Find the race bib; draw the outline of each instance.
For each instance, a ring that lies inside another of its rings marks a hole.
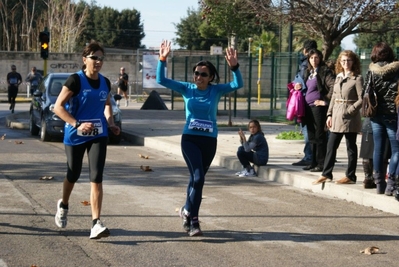
[[[35,85],[34,86],[38,85],[38,81],[37,80],[33,80],[35,81],[32,81],[31,85]]]
[[[85,132],[79,129],[77,131],[77,135],[79,136],[88,137],[95,136],[99,135],[103,133],[103,127],[101,119],[94,119],[92,120],[83,120],[81,121],[82,123],[89,122],[93,124],[94,126],[93,130],[90,132],[85,131]]]
[[[213,131],[213,123],[212,121],[195,119],[191,119],[189,124],[188,129],[193,130],[197,130],[201,131],[208,132],[212,133]]]
[[[16,78],[10,78],[10,84],[17,84],[18,83],[18,79]]]

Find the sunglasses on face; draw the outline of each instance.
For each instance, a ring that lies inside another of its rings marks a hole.
[[[196,76],[207,77],[210,75],[208,73],[204,72],[195,71],[194,74]]]
[[[104,59],[104,57],[103,56],[99,56],[89,55],[90,56],[86,56],[86,58],[89,58],[95,61],[100,61],[101,63]]]

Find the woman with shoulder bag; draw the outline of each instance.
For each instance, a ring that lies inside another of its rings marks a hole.
[[[371,59],[372,63],[369,66],[365,81],[369,81],[371,74],[373,78],[374,88],[377,99],[377,108],[376,115],[370,119],[373,133],[374,148],[373,159],[373,165],[374,169],[373,176],[376,187],[377,194],[385,194],[392,197],[395,186],[394,174],[399,161],[399,143],[396,139],[397,123],[397,114],[394,100],[397,95],[399,76],[399,61],[394,61],[395,57],[392,48],[384,42],[379,42],[372,48]],[[390,142],[391,148],[391,156],[389,164],[389,171],[388,180],[386,183],[383,167],[385,142]],[[366,88],[364,84],[362,94],[363,96]]]

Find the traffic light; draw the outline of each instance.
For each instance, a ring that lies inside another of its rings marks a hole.
[[[48,58],[49,53],[49,49],[50,33],[45,30],[46,31],[40,32],[39,36],[39,40],[41,44],[41,58],[46,59]]]
[[[256,58],[257,56],[256,61],[258,61],[259,64],[263,64],[263,46],[261,43],[257,49]]]

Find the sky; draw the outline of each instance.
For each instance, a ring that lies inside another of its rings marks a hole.
[[[145,37],[142,42],[147,48],[158,47],[163,40],[171,40],[177,36],[175,34],[176,30],[174,24],[180,23],[182,18],[187,17],[187,12],[188,8],[194,9],[198,9],[198,0],[127,0],[123,1],[115,0],[96,0],[97,5],[102,7],[107,6],[116,9],[120,11],[124,9],[135,9],[140,12],[142,22],[144,26]],[[89,0],[85,2],[90,2]]]
[[[174,24],[180,23],[182,18],[186,18],[188,8],[194,9],[198,9],[198,0],[133,0],[135,1],[128,0],[124,1],[112,0],[96,0],[97,5],[102,7],[107,6],[116,9],[120,11],[124,9],[137,9],[141,14],[141,19],[144,26],[144,31],[146,35],[142,42],[149,49],[158,47],[162,40],[171,40],[177,36],[175,34],[176,30]],[[352,41],[354,35],[351,35],[343,40],[342,45],[344,49],[350,49],[354,50],[355,46]],[[89,2],[91,1],[87,0],[85,1]]]

